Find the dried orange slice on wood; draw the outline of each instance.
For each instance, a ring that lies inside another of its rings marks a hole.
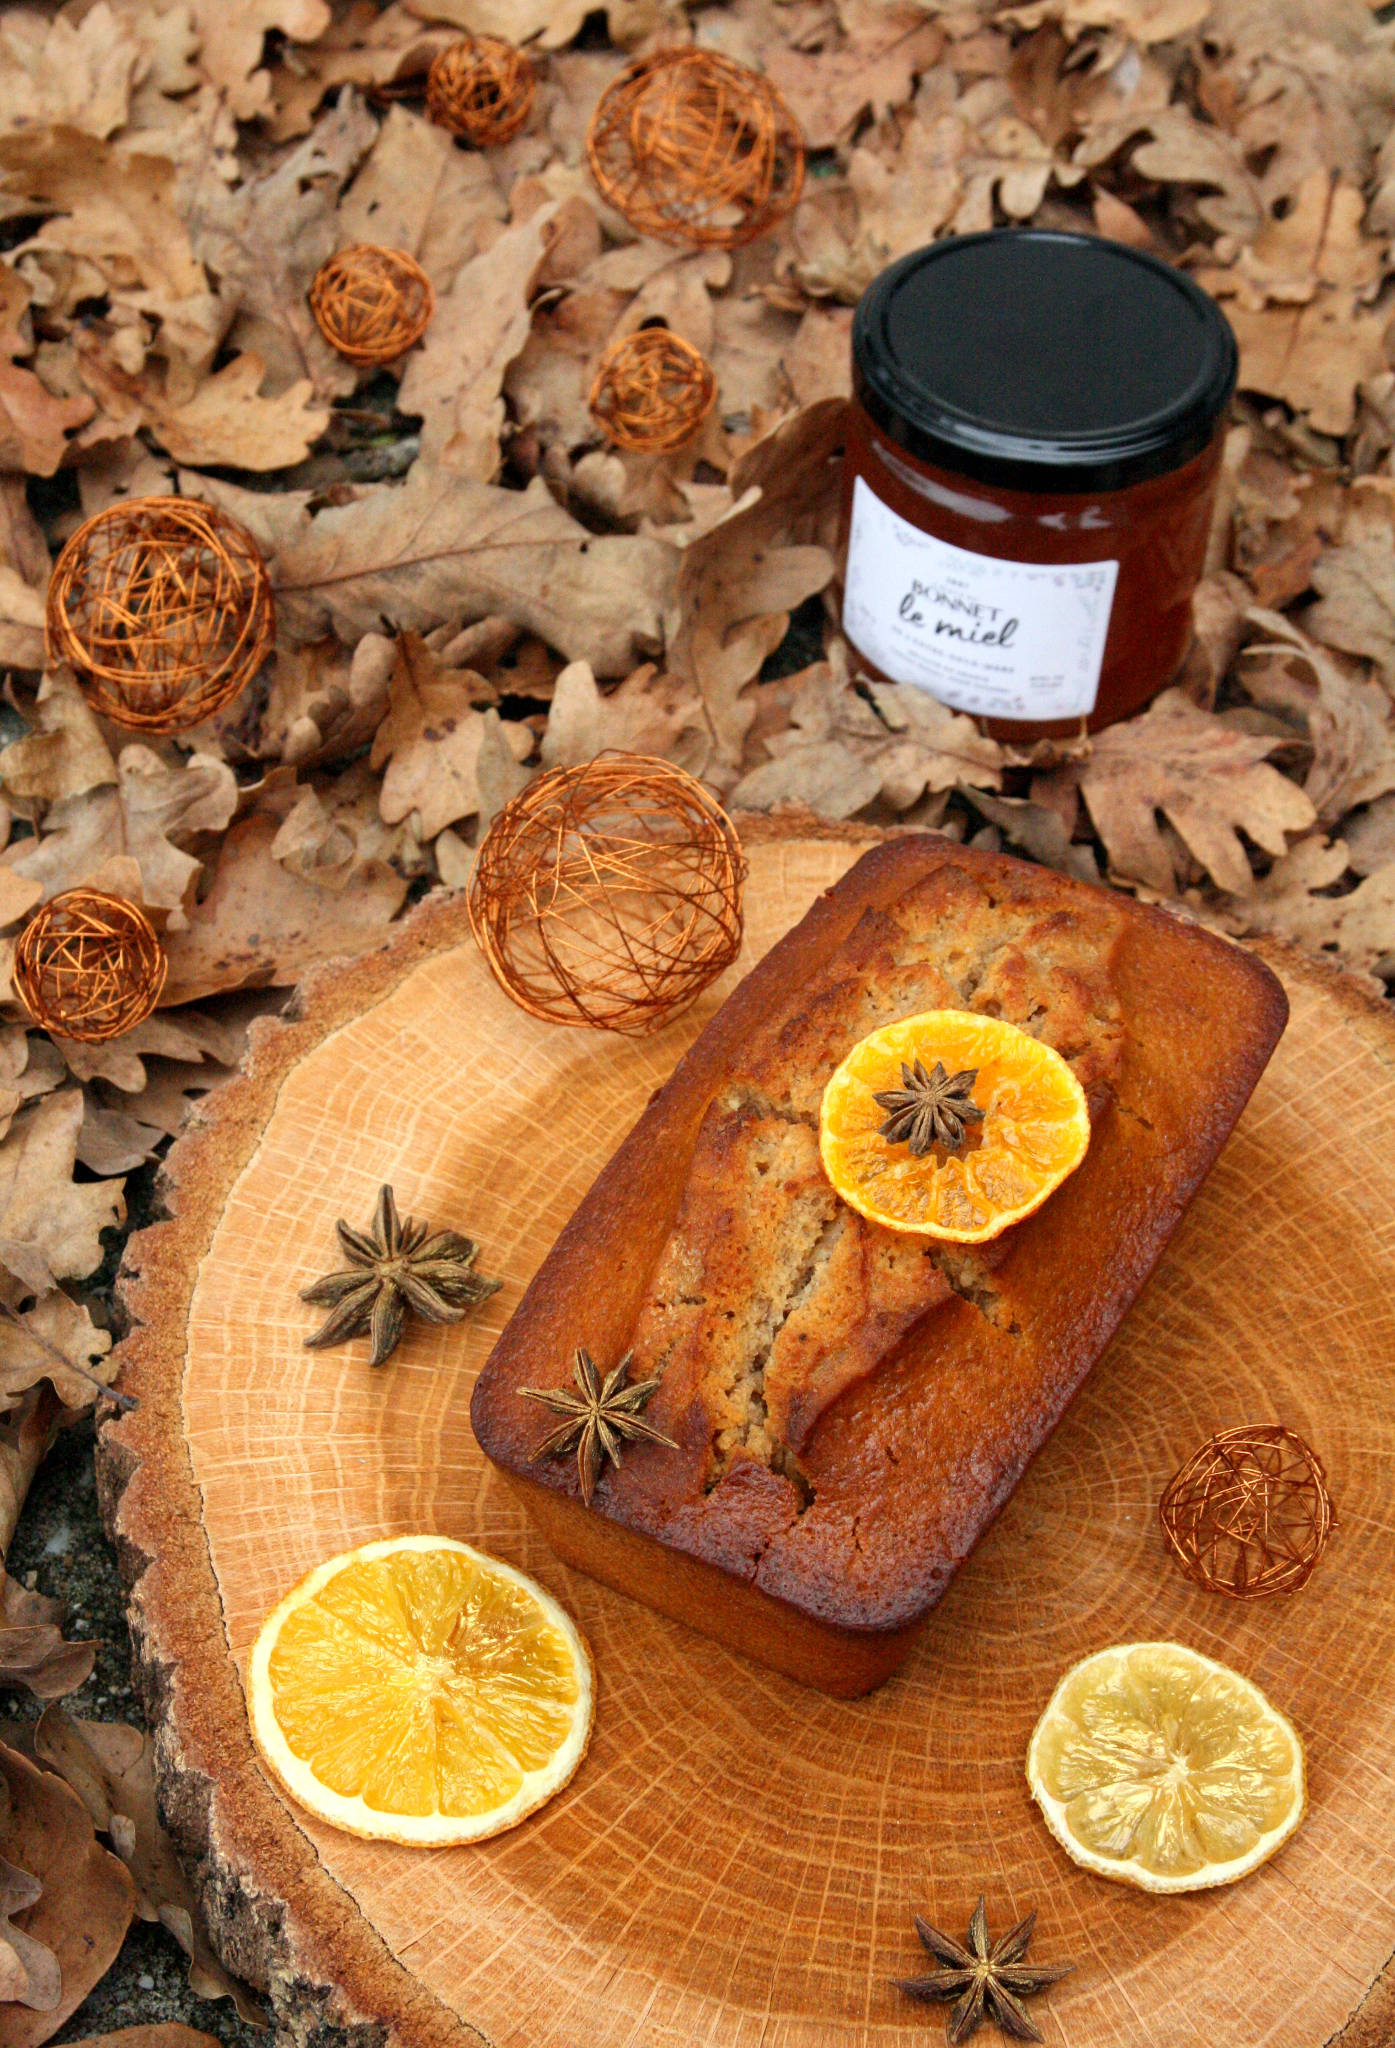
[[[970,1012],[944,1010],[922,1013],[883,1027],[857,1042],[829,1080],[821,1102],[820,1143],[823,1166],[840,1197],[864,1216],[891,1229],[966,1243],[991,1239],[1038,1208],[1083,1159],[1090,1137],[1089,1113],[1082,1088],[1066,1061],[1052,1048],[1003,1020]]]
[[[252,1733],[265,1760],[286,1790],[311,1813],[354,1835],[440,1847],[481,1839],[514,1825],[562,1788],[578,1768],[589,1741],[593,1704],[592,1668],[586,1644],[569,1616],[549,1594],[511,1566],[443,1536],[414,1536],[376,1541],[329,1560],[304,1577],[269,1615],[252,1649],[247,1684]]]

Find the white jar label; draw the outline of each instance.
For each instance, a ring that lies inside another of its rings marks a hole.
[[[844,629],[857,648],[893,681],[917,686],[953,708],[980,715],[1033,722],[1086,716],[1094,708],[1118,570],[1117,560],[1050,566],[976,554],[926,534],[885,505],[860,476],[855,480],[843,610]]]

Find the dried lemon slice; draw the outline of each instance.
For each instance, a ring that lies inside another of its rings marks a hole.
[[[435,1535],[375,1541],[329,1560],[305,1576],[268,1616],[252,1649],[247,1684],[252,1731],[261,1754],[286,1790],[307,1810],[347,1832],[371,1838],[435,1846],[475,1841],[512,1826],[560,1790],[577,1770],[588,1745],[593,1709],[592,1667],[585,1640],[560,1605],[522,1573],[459,1542]]]
[[[1231,1883],[1267,1860],[1299,1825],[1306,1802],[1303,1748],[1295,1729],[1253,1683],[1218,1662],[1173,1642],[1113,1646],[1084,1659],[1061,1679],[1033,1734],[1027,1754],[1027,1779],[1051,1830],[1074,1860],[1092,1871],[1156,1892],[1187,1891]]]
[[[819,1144],[825,1171],[840,1197],[871,1220],[898,1231],[969,1243],[991,1239],[1035,1210],[1081,1162],[1089,1143],[1090,1121],[1084,1092],[1066,1061],[1052,1048],[1003,1020],[970,1012],[934,1010],[880,1028],[858,1042],[835,1071],[823,1092]],[[878,1095],[914,1099],[918,1091],[927,1104],[944,1103],[937,1123],[928,1114],[920,1130],[948,1131],[951,1141],[920,1152],[909,1142],[883,1135],[882,1127],[893,1120]]]

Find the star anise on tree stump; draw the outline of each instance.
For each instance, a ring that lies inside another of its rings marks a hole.
[[[1038,1918],[1035,1910],[990,1947],[984,1900],[981,1896],[972,1918],[965,1948],[916,1914],[914,1924],[923,1946],[945,1967],[928,1977],[897,1981],[898,1988],[915,1997],[928,2000],[958,2000],[949,2020],[947,2039],[954,2048],[969,2038],[989,2015],[1010,2038],[1041,2042],[1044,2037],[1020,2001],[1049,1987],[1073,1969],[1074,1965],[1036,1966],[1022,1962]]]
[[[370,1364],[384,1364],[398,1344],[408,1309],[428,1323],[454,1323],[500,1287],[501,1281],[482,1278],[471,1270],[479,1248],[474,1241],[452,1230],[432,1232],[428,1223],[399,1216],[391,1185],[381,1187],[373,1220],[367,1231],[357,1231],[340,1218],[335,1228],[351,1269],[333,1272],[302,1291],[301,1298],[332,1310],[322,1327],[304,1340],[307,1347],[322,1347],[344,1341],[368,1331],[371,1336]]]
[[[579,1391],[575,1394],[563,1388],[551,1389],[519,1388],[521,1397],[541,1402],[568,1419],[541,1442],[532,1456],[540,1458],[576,1448],[578,1473],[584,1503],[589,1506],[606,1461],[620,1465],[623,1439],[643,1439],[676,1450],[678,1444],[642,1419],[640,1412],[661,1384],[657,1378],[625,1385],[633,1353],[627,1352],[604,1379],[585,1347],[576,1348],[573,1378]]]

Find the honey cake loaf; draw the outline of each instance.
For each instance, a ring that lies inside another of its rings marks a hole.
[[[482,1371],[471,1404],[475,1434],[564,1560],[798,1680],[847,1697],[871,1689],[903,1661],[925,1616],[1051,1431],[1153,1267],[1249,1097],[1288,1017],[1282,985],[1255,956],[1164,913],[1006,856],[979,853],[928,835],[876,846],[774,947],[721,1007],[598,1178],[544,1262]],[[934,1009],[976,1010],[1035,1034],[1068,1061],[1087,1094],[1092,1134],[1083,1164],[1037,1211],[985,1244],[957,1244],[879,1227],[840,1201],[821,1166],[817,1128],[824,1084],[854,1043],[883,1024]],[[629,1441],[584,1506],[575,1457],[537,1455],[558,1418],[520,1388],[567,1388],[578,1345],[605,1371],[631,1352],[630,1382],[659,1381],[642,1417],[675,1446]]]

